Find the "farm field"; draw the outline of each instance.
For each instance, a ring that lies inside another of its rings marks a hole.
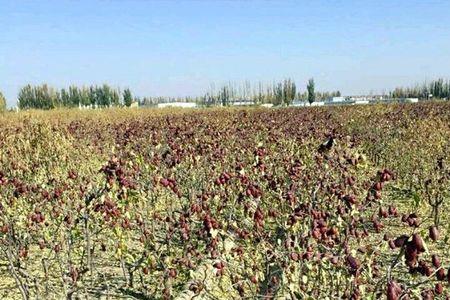
[[[450,295],[450,102],[430,102],[414,104],[267,109],[262,108],[185,110],[122,109],[34,111],[0,114],[0,299],[351,299],[444,299]]]

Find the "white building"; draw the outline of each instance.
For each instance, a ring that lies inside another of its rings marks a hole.
[[[352,104],[357,105],[363,105],[371,103],[367,100],[357,100]]]
[[[261,107],[269,108],[273,107],[273,104],[271,103],[264,103],[266,104],[261,104]]]
[[[237,100],[239,101],[231,102],[232,107],[233,106],[250,106],[255,104],[254,101],[250,100]]]
[[[198,105],[196,103],[190,102],[171,102],[167,103],[158,103],[157,106],[159,108],[175,107],[184,108],[194,108]]]
[[[309,105],[309,103],[305,101],[301,101],[295,100],[291,105],[291,106],[296,107],[303,107]]]
[[[331,102],[336,103],[344,102],[345,101],[345,97],[332,97],[328,100]]]
[[[138,108],[139,107],[139,103],[136,101],[135,101],[131,103],[130,108]]]

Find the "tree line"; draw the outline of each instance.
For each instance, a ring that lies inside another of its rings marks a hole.
[[[310,79],[308,82],[306,91],[300,91],[297,87],[296,83],[291,79],[289,78],[282,81],[269,84],[264,84],[259,81],[256,85],[252,85],[247,81],[240,85],[230,83],[222,86],[218,89],[213,88],[202,97],[201,102],[207,105],[220,105],[225,106],[235,102],[246,101],[250,101],[256,104],[272,104],[278,106],[282,105],[287,106],[292,105],[294,101],[299,101],[304,102],[308,101],[311,103],[317,100],[320,101],[332,97],[341,95],[340,91],[330,92],[315,92],[314,79]]]
[[[315,91],[314,79],[310,79],[307,84],[307,88],[304,92],[299,90],[294,80],[287,78],[287,79],[269,84],[260,83],[252,84],[248,81],[238,84],[232,82],[217,87],[213,84],[202,96],[194,97],[145,97],[141,99],[140,104],[150,106],[160,103],[175,102],[194,102],[203,106],[226,106],[236,102],[247,101],[256,104],[268,104],[289,106],[295,101],[308,102],[320,101],[341,95],[340,91],[326,92],[319,92]]]
[[[134,97],[130,89],[121,90],[105,84],[98,86],[70,86],[66,88],[57,89],[45,84],[35,86],[28,84],[20,89],[17,100],[18,109],[49,109],[65,107],[69,107],[89,106],[96,107],[129,106],[135,101],[141,105],[148,106],[157,105],[158,103],[177,102],[194,102],[203,106],[226,106],[236,102],[247,101],[257,104],[268,104],[290,106],[294,100],[301,101],[308,101],[311,103],[317,100],[320,101],[335,96],[340,96],[340,92],[315,92],[313,79],[308,80],[307,90],[302,92],[298,90],[296,84],[292,79],[288,78],[279,82],[275,82],[267,85],[260,82],[253,86],[248,80],[241,84],[230,83],[223,85],[216,89],[213,85],[204,95],[195,97]]]
[[[74,85],[67,88],[56,89],[45,84],[34,86],[29,84],[21,88],[18,95],[17,102],[19,109],[51,109],[61,107],[71,107],[88,106],[97,107],[128,106],[137,101],[140,105],[149,106],[170,102],[194,102],[202,106],[226,106],[236,102],[246,101],[256,104],[268,104],[290,106],[294,101],[307,102],[323,101],[329,98],[342,96],[340,91],[324,92],[316,91],[314,79],[308,80],[305,90],[301,91],[290,77],[281,81],[268,84],[260,82],[252,84],[248,81],[238,84],[231,82],[217,87],[213,85],[202,96],[192,97],[145,97],[141,98],[133,96],[131,90],[127,88],[122,91],[105,84],[79,87]],[[398,87],[384,95],[395,99],[408,98],[431,99],[429,98],[450,99],[450,81],[441,78],[436,80],[411,87]],[[6,110],[6,99],[0,91],[0,111]]]
[[[450,99],[450,80],[445,80],[439,77],[439,79],[431,81],[428,83],[426,82],[420,85],[418,84],[413,87],[398,87],[393,90],[390,94],[391,98],[411,98],[428,99],[432,98],[443,99]]]
[[[68,88],[56,89],[44,84],[37,86],[33,86],[28,84],[20,89],[17,102],[20,109],[51,109],[61,107],[67,107],[90,106],[100,107],[121,106],[121,105],[130,106],[134,100],[131,92],[128,88],[121,92],[118,88],[113,88],[106,84],[99,86],[79,87],[75,86],[71,86]]]

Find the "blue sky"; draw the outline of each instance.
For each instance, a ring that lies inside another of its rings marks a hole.
[[[10,105],[14,104],[19,88],[27,83],[38,84],[45,82],[58,87],[74,84],[97,84],[106,83],[123,88],[128,86],[140,96],[151,95],[199,95],[213,84],[244,80],[269,82],[287,77],[293,77],[302,90],[309,77],[314,77],[319,90],[340,90],[347,95],[388,90],[398,85],[408,85],[439,77],[450,78],[450,1],[240,1],[52,1],[0,0],[0,88],[6,96]]]

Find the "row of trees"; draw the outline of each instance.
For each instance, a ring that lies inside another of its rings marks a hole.
[[[6,99],[0,90],[0,112],[5,111],[6,109]]]
[[[217,91],[212,86],[211,90],[202,97],[201,102],[207,105],[216,105],[220,104],[224,106],[237,101],[248,100],[253,102],[256,104],[265,104],[270,103],[276,105],[284,105],[289,106],[295,101],[309,102],[311,103],[317,100],[321,101],[332,97],[341,95],[340,91],[330,92],[315,92],[315,86],[314,79],[311,78],[308,82],[306,91],[299,91],[296,84],[292,79],[289,78],[282,81],[266,85],[260,82],[253,86],[247,81],[240,85],[236,85],[230,83],[219,88]]]
[[[23,109],[49,109],[61,107],[96,106],[94,107],[130,106],[134,100],[142,105],[149,106],[167,102],[194,102],[200,105],[211,106],[221,105],[226,106],[234,102],[249,101],[258,104],[291,105],[294,101],[309,102],[322,101],[332,97],[342,96],[340,91],[328,92],[316,92],[314,79],[310,79],[307,83],[306,90],[300,92],[294,80],[289,78],[282,81],[265,84],[261,82],[252,85],[249,81],[238,84],[230,82],[217,88],[213,85],[203,96],[193,97],[148,97],[140,98],[134,97],[130,89],[121,90],[107,85],[83,87],[71,86],[67,88],[56,89],[44,84],[38,86],[26,85],[19,91],[18,100],[18,108]],[[433,98],[450,99],[450,80],[438,79],[433,81],[412,87],[399,87],[389,93],[389,98],[415,98],[426,99]],[[0,111],[6,109],[6,100],[0,91]]]
[[[441,78],[440,79],[434,80],[428,83],[423,83],[423,84],[405,88],[400,86],[390,93],[391,98],[411,98],[428,99],[432,98],[445,99],[450,99],[450,80],[445,80]]]
[[[221,87],[217,91],[213,88],[203,97],[202,102],[207,105],[218,105],[227,106],[232,102],[247,101],[251,101],[258,104],[269,103],[276,105],[290,105],[296,97],[297,89],[295,82],[290,79],[285,80],[277,83],[273,83],[273,85],[265,86],[260,82],[255,86],[253,88],[247,80],[243,85],[239,86],[230,83]]]
[[[133,101],[132,92],[128,89],[126,89],[122,92],[118,89],[113,88],[106,84],[99,86],[82,87],[72,86],[58,90],[48,86],[46,83],[42,85],[38,86],[25,85],[19,92],[18,99],[18,107],[21,109],[50,109],[60,107],[67,107],[90,106],[102,107],[119,106],[123,105],[130,106]]]
[[[195,103],[200,104],[201,102],[202,97],[188,97],[190,96],[182,97],[174,97],[156,96],[150,97],[152,96],[145,96],[147,97],[137,98],[136,99],[139,103],[139,105],[144,106],[155,106],[159,103],[180,102],[191,102]]]
[[[308,81],[306,91],[299,91],[296,84],[292,79],[289,78],[282,81],[269,84],[265,84],[259,82],[253,86],[248,80],[240,84],[230,82],[217,88],[214,84],[210,88],[203,96],[195,97],[145,97],[140,100],[140,104],[150,106],[160,103],[175,102],[194,102],[200,105],[211,106],[215,106],[219,105],[226,106],[234,102],[249,101],[258,104],[290,105],[295,101],[309,102],[320,101],[336,96],[342,95],[339,91],[331,92],[316,92],[315,89],[314,79]]]
[[[61,107],[68,107],[91,106],[95,107],[126,106],[130,106],[134,100],[141,105],[150,106],[160,103],[175,102],[194,102],[200,105],[209,106],[215,106],[219,105],[226,106],[234,102],[246,101],[250,101],[256,104],[265,104],[270,103],[276,105],[283,105],[288,106],[292,104],[294,100],[312,103],[317,100],[320,101],[335,96],[340,96],[340,91],[319,93],[315,91],[314,79],[309,79],[306,91],[298,91],[296,83],[289,78],[282,81],[269,84],[264,84],[260,82],[253,86],[248,80],[241,84],[229,83],[216,89],[214,85],[203,96],[193,97],[144,97],[142,98],[134,97],[129,88],[121,91],[106,84],[99,86],[92,86],[84,87],[71,86],[67,88],[56,89],[45,84],[34,86],[29,84],[21,88],[18,95],[18,109],[51,109]]]

